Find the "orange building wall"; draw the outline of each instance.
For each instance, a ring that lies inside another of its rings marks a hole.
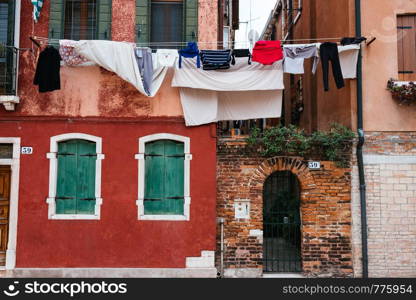
[[[332,74],[332,70],[330,68],[330,92],[325,92],[323,86],[323,78],[321,64],[319,64],[317,73],[313,76],[312,71],[312,58],[305,61],[305,73],[303,76],[303,81],[304,111],[301,116],[300,122],[300,126],[310,131],[319,130],[327,130],[332,122],[337,122],[349,127],[355,128],[356,118],[356,101],[355,88],[356,84],[355,80],[345,80],[345,88],[337,90]],[[302,14],[293,31],[293,39],[319,39],[338,38],[346,36],[354,36],[354,8],[352,0],[339,0],[335,1],[321,0],[311,0],[309,1],[303,1],[303,7]],[[286,119],[290,123],[290,115],[291,103],[287,100],[292,98],[295,91],[288,88],[290,85],[290,74],[285,74],[285,97]],[[281,38],[281,26],[277,23],[276,31],[279,38]],[[339,40],[321,40],[318,42],[328,41],[339,42]],[[293,43],[307,43],[310,41],[296,41]],[[299,78],[299,76],[295,76],[295,83]],[[295,10],[294,19],[297,13]],[[313,40],[309,42],[317,42]]]
[[[364,129],[367,131],[416,131],[416,106],[402,106],[392,98],[390,92],[386,90],[387,81],[391,78],[398,78],[397,24],[397,14],[413,13],[416,14],[416,2],[404,0],[362,0],[363,35],[368,36],[373,36],[378,39],[369,46],[363,48],[363,86],[364,92],[363,96],[364,106]]]

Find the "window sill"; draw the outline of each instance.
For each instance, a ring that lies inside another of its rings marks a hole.
[[[394,85],[397,86],[401,87],[401,86],[410,84],[411,82],[415,82],[413,81],[393,81]]]
[[[3,104],[6,110],[9,111],[14,111],[15,109],[15,104],[17,104],[20,102],[20,98],[17,96],[9,96],[1,95],[0,98],[0,104]]]
[[[184,215],[139,215],[138,221],[139,220],[158,221],[189,221],[189,219]]]
[[[60,215],[56,214],[58,215],[53,215],[49,217],[49,219],[54,220],[99,220],[100,218],[99,216],[95,215],[81,215],[83,214],[76,215],[64,214]]]

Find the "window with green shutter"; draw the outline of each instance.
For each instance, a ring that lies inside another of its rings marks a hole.
[[[94,214],[96,201],[95,194],[95,178],[97,154],[96,153],[96,143],[89,141],[76,139],[60,142],[58,144],[58,151],[57,156],[58,162],[56,200],[56,214]]]
[[[136,0],[136,38],[137,42],[145,44],[152,43],[152,46],[156,46],[162,48],[178,48],[181,42],[197,41],[198,35],[198,0],[169,1],[157,0]]]
[[[184,215],[184,162],[185,158],[184,149],[184,143],[171,140],[160,140],[146,143],[145,150],[145,180],[144,203],[144,215]]]
[[[112,0],[51,0],[50,9],[49,34],[49,38],[58,39],[70,39],[74,40],[89,39],[109,40],[111,37],[111,22]]]

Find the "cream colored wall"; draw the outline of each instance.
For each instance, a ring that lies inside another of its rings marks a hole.
[[[392,98],[390,92],[386,90],[387,81],[391,78],[398,78],[397,23],[396,15],[407,13],[416,13],[416,0],[362,0],[362,13],[363,35],[368,37],[373,36],[378,39],[368,47],[363,46],[363,78],[364,126],[365,131],[416,131],[416,106],[402,106]]]

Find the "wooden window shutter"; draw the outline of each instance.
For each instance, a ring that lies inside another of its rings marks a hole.
[[[183,215],[184,211],[184,147],[183,143],[166,140],[159,140],[161,141],[151,142],[146,144],[145,164],[145,188],[144,213],[151,215]]]
[[[82,140],[71,140],[69,141],[58,143],[58,174],[57,181],[56,214],[94,214],[95,210],[95,181],[96,159],[97,159],[95,143]]]
[[[398,63],[399,79],[406,81],[416,80],[416,15],[404,15],[402,16],[398,16]]]
[[[98,9],[97,16],[98,14],[97,27],[97,35],[98,35],[97,39],[102,40],[110,40],[111,38],[111,32],[112,10],[112,0],[98,0],[99,6],[98,4]]]
[[[76,214],[77,181],[77,145],[76,141],[68,141],[66,142],[62,142],[58,144],[58,151],[57,155],[58,159],[57,189],[56,198],[56,214]]]
[[[148,43],[150,39],[150,18],[151,0],[136,0],[136,41],[140,43]]]
[[[77,185],[77,214],[94,214],[95,210],[95,181],[96,161],[97,157],[96,150],[96,145],[94,142],[84,141],[79,141],[78,145],[77,154],[77,172],[78,176]]]
[[[184,21],[185,32],[184,37],[186,42],[195,41],[199,40],[198,39],[198,0],[184,0],[184,11],[185,11],[184,15],[185,23]]]
[[[49,38],[54,39],[58,39],[62,38],[63,34],[64,11],[64,0],[51,0],[50,3],[50,7],[49,28]]]
[[[232,29],[234,30],[238,30],[239,28],[239,0],[232,0]]]
[[[165,141],[165,195],[166,199],[165,203],[166,211],[172,214],[179,215],[184,215],[184,144],[180,142],[170,141]]]
[[[8,1],[8,16],[7,21],[8,19],[7,30],[7,44],[10,45],[14,45],[14,41],[15,19],[15,1]]]

